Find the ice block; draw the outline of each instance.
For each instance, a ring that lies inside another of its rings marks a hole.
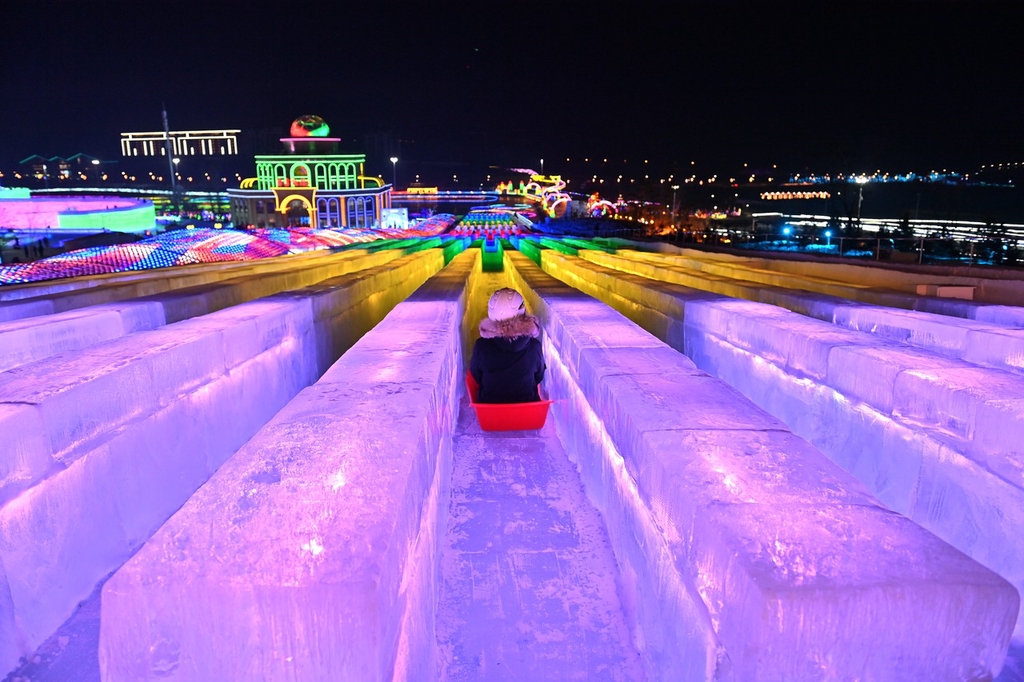
[[[96,345],[70,356],[56,356],[6,372],[0,388],[0,420],[9,435],[0,451],[0,560],[4,565],[25,654],[54,630],[111,570],[115,569],[229,457],[299,391],[316,380],[337,356],[444,263],[438,249],[408,255],[383,266],[334,278],[314,287],[261,299],[187,321]]]
[[[432,678],[436,667],[433,627],[437,561],[447,504],[452,425],[462,373],[459,333],[467,277],[480,252],[466,252],[397,307],[314,384],[298,395],[242,448],[107,582],[103,590],[100,662],[104,681],[160,677],[182,680],[243,679],[351,679]]]

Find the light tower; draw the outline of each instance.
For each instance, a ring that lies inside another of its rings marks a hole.
[[[393,156],[389,158],[393,165],[393,188],[397,190],[397,167],[398,157]]]

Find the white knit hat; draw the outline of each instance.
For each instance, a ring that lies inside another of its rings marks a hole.
[[[510,319],[526,313],[524,298],[516,291],[509,288],[503,288],[494,292],[488,302],[488,317],[495,321],[500,321]]]

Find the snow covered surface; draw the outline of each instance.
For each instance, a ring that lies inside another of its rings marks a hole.
[[[388,266],[335,278],[316,287],[254,301],[192,320],[102,343],[75,354],[59,355],[0,374],[0,427],[6,435],[0,465],[0,581],[0,632],[9,629],[17,654],[27,654],[54,630],[109,572],[117,568],[220,464],[388,310],[444,263],[437,250],[408,256]],[[1,663],[9,667],[17,660],[0,647]],[[368,296],[368,288],[384,293]]]
[[[244,679],[429,679],[436,668],[433,608],[440,543],[439,517],[447,512],[452,428],[462,377],[459,335],[465,283],[475,252],[459,258],[400,305],[338,361],[317,383],[302,392],[223,466],[107,583],[103,592],[100,662],[104,680],[168,677],[183,680]]]
[[[578,387],[565,386],[582,412],[584,401],[591,409],[563,422],[581,433],[572,441],[589,490],[615,490],[606,482],[626,471],[624,502],[611,498],[602,505],[620,564],[629,565],[629,524],[610,520],[631,514],[637,527],[649,513],[663,532],[680,583],[698,593],[714,632],[698,630],[699,619],[689,619],[691,649],[698,650],[701,635],[719,640],[725,653],[716,662],[706,655],[707,666],[740,679],[894,679],[938,679],[967,679],[995,674],[1001,666],[1020,601],[1015,590],[1004,580],[903,517],[879,506],[862,484],[721,382],[706,376],[680,355],[674,363],[663,357],[648,374],[615,376],[614,357],[653,352],[660,344],[600,305],[557,294],[552,278],[534,274],[522,276],[523,284],[536,284],[539,295],[532,297],[545,323],[554,352],[578,380]],[[656,544],[636,565],[657,564],[661,553]],[[719,305],[711,300],[687,304],[687,324],[692,307]],[[603,376],[593,377],[591,368],[601,366]],[[517,259],[521,274],[531,268]],[[623,335],[611,333],[616,320]],[[658,625],[655,617],[641,631]],[[829,367],[812,361],[809,367]]]

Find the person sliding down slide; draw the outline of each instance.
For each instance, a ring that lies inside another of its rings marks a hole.
[[[543,358],[538,319],[527,313],[523,297],[514,289],[505,288],[495,291],[488,302],[488,317],[482,320],[479,327],[480,335],[473,348],[469,370],[479,387],[477,403],[522,403],[539,401],[538,384],[542,381],[546,368]]]

